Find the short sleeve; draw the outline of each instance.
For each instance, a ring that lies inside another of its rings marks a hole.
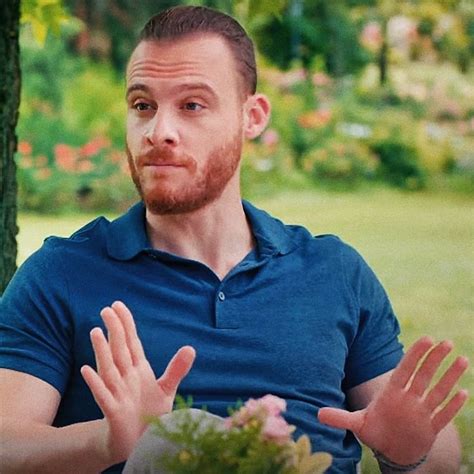
[[[38,377],[53,386],[62,394],[66,387],[72,363],[71,348],[72,329],[67,307],[68,291],[66,279],[53,245],[46,241],[42,248],[30,257],[17,271],[0,300],[0,367],[22,372]]]
[[[396,367],[403,355],[403,347],[399,340],[400,327],[386,292],[372,270],[358,253],[347,245],[343,251],[343,263],[348,291],[352,296],[357,328],[350,345],[345,368],[344,390],[347,390],[382,374]]]

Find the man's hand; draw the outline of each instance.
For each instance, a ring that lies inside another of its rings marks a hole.
[[[427,337],[423,337],[412,346],[394,371],[389,381],[375,398],[365,409],[354,412],[331,408],[321,408],[318,417],[321,422],[335,427],[352,431],[365,445],[382,453],[385,457],[398,464],[407,465],[417,462],[429,452],[439,432],[451,421],[467,399],[467,391],[463,390],[459,391],[446,403],[451,391],[468,366],[466,357],[459,357],[455,360],[436,384],[431,389],[430,385],[437,370],[452,348],[452,344],[446,341],[436,345]]]
[[[196,351],[190,346],[182,347],[174,356],[161,377],[156,379],[137,334],[132,314],[122,302],[116,302],[110,307],[105,308],[100,312],[108,331],[108,341],[100,328],[94,328],[91,332],[91,339],[96,358],[97,372],[88,366],[82,366],[81,372],[104,416],[103,450],[105,461],[111,465],[126,460],[146,427],[145,416],[153,415],[159,416],[171,411],[179,383],[188,373],[194,361]]]

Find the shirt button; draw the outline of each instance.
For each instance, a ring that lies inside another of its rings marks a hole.
[[[220,301],[224,301],[225,300],[225,296],[224,292],[220,291],[218,294],[218,298]]]

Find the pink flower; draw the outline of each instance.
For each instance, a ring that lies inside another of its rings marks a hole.
[[[277,131],[273,129],[268,129],[270,130],[265,131],[262,136],[262,143],[269,147],[273,147],[277,145],[279,141],[279,135]]]
[[[270,416],[265,419],[262,428],[262,435],[264,439],[274,442],[281,445],[286,443],[290,441],[291,435],[292,430],[293,432],[293,427],[289,425],[281,416]]]
[[[320,109],[312,111],[306,112],[298,117],[298,122],[301,127],[306,128],[312,128],[314,129],[323,127],[327,125],[330,121],[332,117],[332,112],[328,109]]]
[[[249,398],[243,407],[226,420],[225,426],[229,428],[233,426],[243,426],[251,420],[254,419],[263,422],[269,417],[280,416],[281,412],[286,411],[286,401],[276,396],[268,394],[261,398],[257,399]]]
[[[20,141],[18,144],[18,152],[24,155],[30,155],[32,151],[32,147],[30,143],[26,141]]]
[[[362,32],[361,37],[361,43],[366,47],[371,50],[377,50],[381,45],[383,39],[382,32],[381,28],[379,24],[375,22],[368,22],[365,26]]]
[[[306,71],[303,69],[298,69],[293,71],[285,72],[281,77],[279,86],[284,89],[288,89],[294,85],[303,82],[306,78]]]
[[[268,415],[273,416],[278,416],[282,412],[286,411],[286,401],[276,396],[268,394],[261,398],[257,401],[260,406],[265,409]]]
[[[68,145],[64,144],[57,144],[54,148],[55,159],[58,167],[66,171],[71,171],[75,169],[76,159],[76,152],[74,148]]]
[[[80,154],[84,157],[88,158],[93,156],[99,153],[102,149],[107,147],[110,145],[110,141],[107,137],[101,136],[97,136],[87,143],[82,146],[80,150]]]
[[[328,85],[331,83],[331,79],[328,75],[323,72],[317,72],[313,75],[312,80],[314,85],[318,87],[323,87]]]

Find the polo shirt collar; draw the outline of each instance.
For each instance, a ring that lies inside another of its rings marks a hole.
[[[107,237],[107,250],[110,256],[119,260],[130,260],[142,252],[153,250],[147,235],[145,221],[145,207],[141,201],[133,206],[122,216],[111,222]],[[272,217],[267,213],[255,207],[247,201],[243,201],[243,208],[252,228],[253,233],[257,242],[258,253],[261,258],[277,254],[286,254],[295,248],[296,244],[290,236],[286,227],[281,221]]]
[[[245,200],[242,203],[246,215],[249,221],[255,238],[257,242],[257,246],[260,257],[264,257],[279,254],[286,254],[292,251],[297,245],[290,235],[286,226],[279,220],[271,216],[266,212],[257,208]]]
[[[118,260],[130,260],[141,252],[147,250],[152,249],[146,232],[145,215],[145,208],[142,202],[139,202],[133,206],[123,215],[111,222],[107,236],[107,250],[110,256]]]

